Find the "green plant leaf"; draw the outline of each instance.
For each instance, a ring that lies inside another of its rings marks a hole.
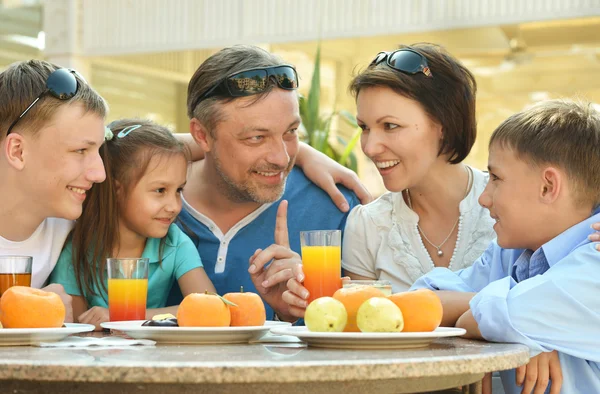
[[[352,154],[354,148],[360,139],[362,133],[362,129],[358,128],[357,128],[350,140],[346,146],[344,151],[341,156],[338,162],[343,165],[345,165],[345,164],[348,159]],[[356,157],[354,157],[354,161],[356,162]]]
[[[319,117],[320,95],[320,70],[321,48],[321,44],[319,41],[317,48],[317,52],[315,57],[315,61],[311,83],[307,101],[306,122],[305,126],[309,134],[316,130]]]
[[[356,129],[358,126],[355,116],[353,115],[348,111],[344,110],[341,110],[337,112],[341,117],[344,120],[351,126]]]

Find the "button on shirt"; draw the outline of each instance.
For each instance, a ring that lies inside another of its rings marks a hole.
[[[490,341],[519,343],[529,346],[533,357],[541,352],[558,351],[563,377],[562,394],[600,393],[600,253],[595,248],[598,243],[589,241],[587,237],[594,232],[590,225],[600,221],[600,213],[598,209],[594,216],[570,228],[535,251],[500,248],[495,241],[471,267],[455,272],[438,267],[415,282],[411,290],[421,288],[479,293],[470,301],[470,307],[483,338]],[[504,388],[507,394],[521,393],[521,388],[515,385],[515,371],[501,371]]]
[[[147,303],[147,309],[161,308],[166,306],[169,293],[175,281],[192,269],[202,267],[202,263],[195,246],[187,235],[182,232],[176,225],[172,224],[167,234],[163,251],[162,260],[159,264],[159,256],[161,239],[148,238],[142,256],[149,259],[149,273]],[[65,247],[50,278],[50,283],[58,283],[62,285],[67,293],[73,295],[81,295],[72,264],[72,244],[70,240]],[[86,294],[85,297],[89,307],[98,306],[107,308],[108,297],[105,291],[94,286],[95,295]],[[105,285],[108,280],[105,276]]]

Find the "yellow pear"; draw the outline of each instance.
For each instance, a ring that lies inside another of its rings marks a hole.
[[[346,325],[348,317],[347,312],[343,304],[339,301],[331,297],[321,297],[310,303],[305,312],[304,320],[309,331],[318,332],[339,332],[343,331]]]
[[[361,332],[401,332],[404,326],[404,322],[402,313],[399,307],[395,303],[388,299],[383,297],[373,297],[363,303],[359,308],[357,314],[357,325]]]

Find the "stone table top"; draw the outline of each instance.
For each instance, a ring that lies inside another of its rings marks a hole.
[[[93,382],[189,384],[207,383],[212,384],[225,384],[319,382],[370,381],[421,378],[432,378],[457,375],[482,375],[487,372],[514,368],[526,363],[530,357],[526,346],[514,344],[498,344],[454,338],[438,340],[427,348],[391,350],[360,350],[308,348],[302,343],[267,343],[209,346],[178,345],[136,346],[117,348],[49,348],[27,347],[0,347],[0,380]]]

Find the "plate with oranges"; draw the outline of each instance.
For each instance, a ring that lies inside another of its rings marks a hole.
[[[266,312],[261,297],[251,292],[244,292],[242,288],[239,293],[229,293],[222,296],[212,293],[195,293],[187,295],[179,306],[176,317],[170,314],[154,316],[151,320],[147,320],[101,323],[102,328],[120,331],[135,339],[150,339],[161,343],[216,344],[247,343],[260,338],[269,332],[271,328],[292,325],[286,322],[266,321]]]
[[[439,338],[459,336],[466,334],[466,330],[460,328],[446,327],[439,327],[430,332],[399,332],[395,333],[383,332],[375,332],[371,333],[359,332],[312,332],[305,326],[299,326],[297,327],[276,327],[271,330],[271,334],[282,335],[289,335],[297,337],[308,345],[313,347],[347,349],[394,349],[426,347]]]
[[[290,326],[291,323],[270,321],[265,321],[261,326],[240,326],[234,327],[230,326],[220,327],[190,327],[150,325],[143,325],[149,321],[129,321],[100,323],[103,328],[120,331],[135,339],[149,339],[161,343],[196,344],[223,344],[246,343],[260,338],[270,331],[272,328]]]
[[[270,330],[274,335],[294,335],[311,346],[334,348],[349,348],[380,349],[425,347],[439,338],[465,335],[466,330],[452,327],[439,327],[443,316],[443,306],[438,296],[431,290],[421,290],[387,295],[375,287],[362,285],[362,286],[345,287],[335,292],[332,297],[321,297],[311,302],[304,313],[305,327],[280,327]]]
[[[73,323],[65,323],[60,327],[28,328],[0,328],[0,346],[20,346],[35,345],[44,342],[58,342],[70,335],[94,331],[94,325]]]
[[[22,286],[13,286],[4,291],[0,300],[0,346],[12,346],[33,345],[42,342],[54,342],[59,341],[72,334],[94,331],[94,325],[84,324],[64,323],[66,312],[64,305],[57,294],[38,289]]]

